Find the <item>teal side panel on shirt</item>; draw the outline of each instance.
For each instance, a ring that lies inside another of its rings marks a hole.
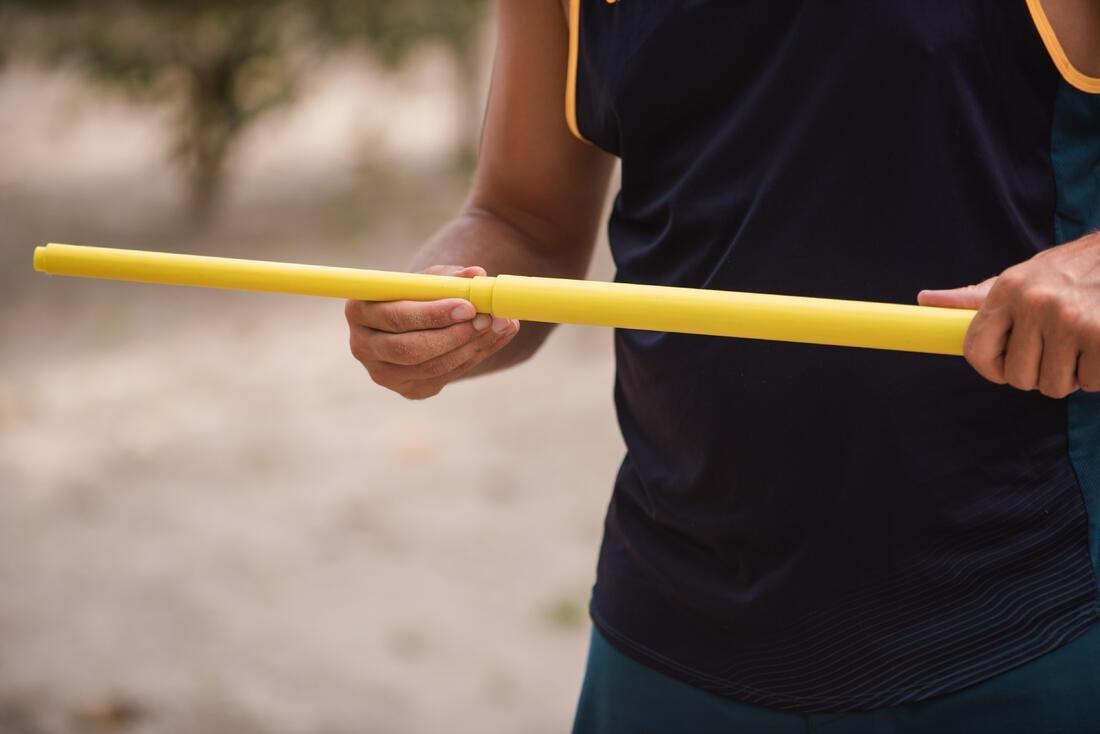
[[[1051,146],[1051,157],[1057,188],[1057,209],[1055,219],[1055,236],[1058,244],[1074,240],[1100,228],[1100,94],[1088,94],[1075,89],[1062,82],[1057,93],[1053,122]]]
[[[1063,82],[1058,90],[1053,121],[1051,156],[1057,188],[1057,209],[1055,221],[1055,237],[1059,244],[1079,238],[1100,228],[1100,95],[1084,93],[1069,86]],[[1070,458],[1083,493],[1089,520],[1089,548],[1094,567],[1100,576],[1100,393],[1077,392],[1067,399],[1068,438]]]

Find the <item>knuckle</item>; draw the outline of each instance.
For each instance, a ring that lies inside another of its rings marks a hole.
[[[352,331],[349,340],[349,348],[352,355],[355,359],[361,362],[366,362],[368,358],[368,347],[363,337],[354,331]]]
[[[1058,324],[1063,330],[1070,331],[1077,331],[1086,324],[1086,314],[1084,310],[1076,304],[1063,303],[1058,306]]]
[[[980,370],[987,369],[992,366],[990,358],[977,344],[976,340],[970,334],[964,339],[963,352],[963,356],[974,368]]]
[[[367,362],[364,366],[369,376],[373,382],[381,386],[388,387],[394,383],[391,379],[392,375],[386,370],[384,366],[376,362]]]
[[[998,277],[995,286],[1002,290],[1011,290],[1020,286],[1025,279],[1023,274],[1017,267],[1010,267],[1003,271]]]
[[[1025,294],[1025,307],[1043,312],[1049,312],[1060,308],[1058,292],[1046,287],[1036,287],[1028,290]]]
[[[357,317],[360,306],[358,301],[350,300],[346,300],[344,308],[345,319],[350,323],[354,323],[358,320]]]
[[[975,346],[973,337],[969,333],[964,337],[963,346],[963,356],[973,367],[978,367],[981,359]]]
[[[967,360],[973,370],[978,373],[978,375],[985,379],[992,379],[990,376],[990,372],[985,366],[980,363],[973,361]]]
[[[964,335],[963,346],[965,356],[979,358],[981,355],[982,336],[986,333],[988,318],[987,314],[982,310],[978,310],[966,331]]]

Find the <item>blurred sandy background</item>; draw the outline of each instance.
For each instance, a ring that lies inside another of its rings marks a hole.
[[[333,54],[308,69],[297,100],[265,115],[239,140],[211,221],[196,227],[179,167],[168,162],[172,125],[163,106],[139,102],[78,72],[9,58],[0,69],[0,734],[136,733],[566,732],[580,683],[589,627],[586,608],[604,509],[622,449],[612,415],[610,332],[562,327],[533,361],[515,371],[454,385],[434,400],[413,404],[375,387],[348,352],[341,302],[55,279],[31,272],[32,246],[53,241],[401,269],[419,241],[459,207],[470,171],[455,162],[471,136],[463,95],[475,88],[480,109],[493,38],[488,19],[477,35],[479,82],[463,84],[451,55],[426,42],[393,70],[354,50]],[[602,244],[593,277],[610,273]]]

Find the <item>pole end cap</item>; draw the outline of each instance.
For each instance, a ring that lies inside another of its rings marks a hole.
[[[35,271],[40,272],[47,272],[46,265],[47,246],[39,246],[35,248],[34,253],[33,262]]]

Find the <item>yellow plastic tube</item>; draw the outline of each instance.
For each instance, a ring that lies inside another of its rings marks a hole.
[[[47,274],[202,287],[275,292],[375,301],[461,298],[470,300],[480,312],[518,320],[576,324],[942,354],[961,355],[964,336],[975,311],[881,303],[684,288],[505,275],[471,278],[403,273],[56,244],[35,248],[34,269]]]

